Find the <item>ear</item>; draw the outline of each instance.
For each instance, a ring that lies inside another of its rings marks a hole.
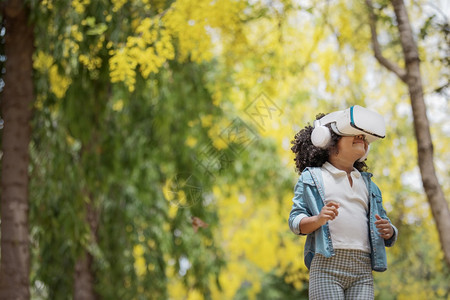
[[[364,162],[367,158],[369,153],[370,148],[370,144],[369,143],[366,151],[364,155],[364,156],[357,160],[360,162]]]

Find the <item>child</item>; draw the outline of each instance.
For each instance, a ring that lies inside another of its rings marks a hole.
[[[295,193],[289,219],[289,228],[297,235],[307,235],[304,252],[305,263],[310,271],[309,288],[309,299],[374,299],[374,292],[372,271],[385,271],[387,267],[385,246],[390,247],[395,243],[398,233],[396,227],[391,224],[382,205],[381,191],[371,180],[372,174],[365,172],[367,167],[364,161],[369,151],[369,143],[384,136],[384,122],[381,116],[360,106],[354,106],[346,110],[335,112],[326,116],[322,114],[318,115],[313,127],[309,125],[296,134],[291,150],[295,153],[296,171],[301,175],[295,187]]]

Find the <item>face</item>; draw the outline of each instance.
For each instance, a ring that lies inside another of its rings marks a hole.
[[[337,154],[352,160],[355,161],[359,159],[364,156],[366,152],[368,147],[368,143],[363,135],[356,136],[345,136],[341,137],[337,144],[338,154]]]

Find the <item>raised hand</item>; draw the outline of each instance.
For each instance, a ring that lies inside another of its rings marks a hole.
[[[382,238],[386,240],[391,238],[394,233],[394,231],[389,221],[385,219],[382,219],[377,213],[375,216],[377,220],[378,221],[375,221],[376,228],[377,228],[379,233]]]
[[[338,210],[339,206],[339,203],[332,201],[330,201],[324,206],[318,216],[318,220],[320,225],[323,225],[328,221],[334,220],[338,215],[339,214]]]

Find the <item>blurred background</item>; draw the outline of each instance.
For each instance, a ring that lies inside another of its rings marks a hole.
[[[154,0],[74,0],[2,1],[0,60],[2,66],[1,95],[1,240],[0,299],[308,299],[308,274],[302,259],[305,238],[292,234],[287,223],[297,176],[290,146],[293,135],[321,114],[358,104],[383,114],[387,128],[387,138],[373,144],[367,162],[375,183],[381,188],[387,214],[400,231],[396,245],[388,250],[388,271],[375,274],[376,299],[450,299],[450,224],[435,218],[448,212],[450,145],[449,80],[449,2],[417,0],[330,1],[258,0]],[[434,159],[434,189],[424,189],[422,177],[433,183],[425,169],[433,165],[426,157]],[[404,21],[397,18],[406,11],[413,36],[405,36]],[[433,146],[420,132],[431,132]],[[421,116],[428,116],[428,122],[419,122]],[[373,47],[380,50],[375,57]]]

